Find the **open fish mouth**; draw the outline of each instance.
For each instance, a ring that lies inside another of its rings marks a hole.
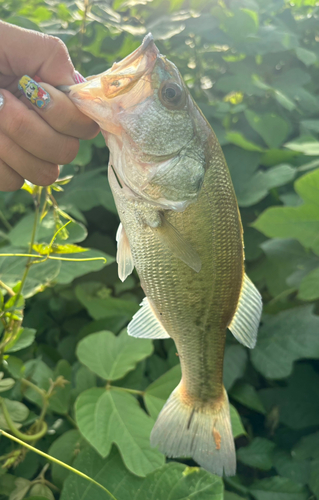
[[[112,67],[106,71],[98,75],[88,77],[86,82],[69,86],[60,86],[58,89],[69,94],[69,96],[85,100],[93,100],[97,98],[104,99],[112,99],[118,96],[125,94],[131,90],[141,78],[146,78],[149,74],[149,85],[150,83],[150,76],[158,56],[159,52],[154,42],[152,34],[150,32],[143,40],[142,44],[132,53],[119,62],[114,63]]]

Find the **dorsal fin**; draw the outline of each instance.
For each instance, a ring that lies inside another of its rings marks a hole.
[[[169,222],[167,220],[164,215],[161,215],[161,225],[152,228],[164,246],[166,246],[173,254],[173,255],[181,260],[190,267],[197,272],[199,272],[201,268],[201,261],[199,255],[189,242],[188,243],[175,227]]]
[[[119,277],[122,282],[127,278],[127,276],[131,274],[134,268],[134,264],[130,246],[125,230],[121,222],[117,231],[116,237],[117,245],[117,251],[116,260],[118,264],[118,273]]]
[[[256,343],[259,324],[262,311],[262,299],[260,293],[245,273],[242,288],[238,303],[237,309],[229,326],[228,327],[236,339],[241,343],[249,348],[253,348]]]
[[[139,310],[133,317],[132,321],[128,324],[128,334],[131,336],[140,338],[161,339],[168,338],[170,337],[156,316],[150,303],[147,297],[145,297],[140,305],[142,306]]]

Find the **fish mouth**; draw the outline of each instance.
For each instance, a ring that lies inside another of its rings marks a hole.
[[[131,90],[141,78],[148,80],[150,85],[150,76],[159,53],[151,33],[149,33],[143,40],[142,44],[136,50],[119,62],[114,63],[112,67],[106,71],[98,75],[88,77],[87,81],[70,86],[57,87],[64,92],[69,93],[70,98],[89,100],[94,100],[98,99],[109,100],[127,93]]]

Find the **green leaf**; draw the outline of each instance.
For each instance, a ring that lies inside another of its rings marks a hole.
[[[109,390],[96,388],[90,389],[80,394],[75,404],[76,419],[80,432],[99,453],[102,457],[106,457],[110,452],[112,443],[117,444],[126,466],[130,471],[139,476],[144,476],[162,465],[164,461],[164,456],[150,446],[149,440],[152,427],[154,422],[140,407],[136,399],[131,395],[114,387]]]
[[[318,267],[304,277],[300,284],[298,296],[301,300],[310,301],[315,300],[319,298],[319,267]]]
[[[238,460],[247,465],[251,467],[255,467],[262,470],[268,470],[272,468],[272,453],[276,445],[271,441],[267,439],[256,437],[248,446],[239,448],[237,455]]]
[[[71,466],[82,448],[87,444],[80,434],[78,430],[71,430],[66,432],[55,440],[49,449],[49,455]],[[63,483],[69,474],[68,470],[61,466],[53,462],[52,467],[52,476],[54,484],[61,488]]]
[[[293,291],[298,288],[307,274],[319,265],[319,258],[311,253],[313,252],[307,252],[304,248],[298,241],[291,239],[277,239],[267,240],[260,245],[263,251],[266,255],[266,261],[263,265],[263,276],[266,282],[269,291],[274,298],[287,290]]]
[[[57,413],[64,415],[68,413],[69,406],[70,402],[71,384],[71,368],[69,364],[66,360],[60,360],[57,364],[54,371],[53,376],[54,381],[59,377],[63,377],[64,381],[61,384],[61,386],[56,386],[53,394],[50,398],[49,404],[49,408]]]
[[[313,306],[304,306],[281,312],[274,316],[267,316],[259,330],[257,345],[251,354],[252,361],[256,369],[266,377],[272,379],[277,379],[289,376],[292,371],[294,361],[301,358],[319,358],[319,337],[317,334],[319,327],[319,317],[313,314]]]
[[[280,146],[284,141],[287,137],[291,129],[289,123],[284,119],[278,115],[274,113],[269,113],[262,115],[256,113],[251,110],[246,110],[245,113],[246,118],[250,125],[262,138],[269,148],[276,148]]]
[[[229,147],[225,151],[225,155],[231,175],[239,205],[245,207],[253,205],[263,199],[268,193],[270,189],[286,184],[294,179],[297,170],[286,164],[276,166],[266,171],[257,170],[260,162],[261,154],[254,152],[249,152],[239,148]]]
[[[38,495],[36,496],[28,497],[27,500],[47,500],[47,497],[42,496],[38,496]]]
[[[298,483],[303,484],[307,484],[309,481],[309,471],[310,465],[309,461],[305,460],[304,461],[296,460],[293,453],[294,452],[290,453],[285,450],[276,449],[273,454],[273,464],[277,471],[280,476],[286,477]]]
[[[103,331],[89,335],[82,340],[78,345],[77,350],[77,355],[80,361],[92,371],[106,380],[116,380],[121,378],[128,372],[134,369],[139,361],[151,355],[153,351],[152,341],[148,339],[137,339],[129,336],[125,329],[117,337],[112,333],[107,331]]]
[[[118,316],[125,317],[129,321],[139,308],[138,304],[135,302],[112,297],[108,295],[104,298],[101,298],[90,293],[90,287],[87,285],[80,285],[76,287],[75,292],[78,299],[88,311],[92,318],[97,319]]]
[[[314,370],[311,365],[305,364],[296,364],[293,374],[289,378],[287,382],[287,386],[263,389],[258,392],[267,411],[276,408],[281,422],[293,429],[302,429],[313,426],[319,425],[319,375]],[[308,388],[311,387],[311,392]]]
[[[286,478],[284,478],[277,476],[267,478],[254,482],[250,488],[251,493],[256,500],[308,500],[308,493],[305,487]]]
[[[0,392],[5,392],[11,389],[15,384],[15,380],[11,378],[3,378],[4,373],[2,372],[0,372]]]
[[[317,57],[315,53],[301,47],[297,47],[296,50],[296,54],[299,60],[303,62],[306,66],[309,66],[313,64],[317,61]]]
[[[28,480],[24,478],[20,477],[15,480],[15,489],[10,493],[9,500],[23,500],[28,492],[30,488],[32,483]]]
[[[231,397],[246,407],[256,411],[260,413],[265,414],[266,412],[264,407],[255,388],[251,385],[246,383],[238,383],[232,388],[230,393]]]
[[[60,262],[48,260],[46,262],[33,265],[29,270],[23,290],[24,297],[28,298],[34,295],[54,280],[58,274],[60,269]],[[13,288],[19,281],[20,283],[27,262],[27,258],[21,257],[0,257],[0,279]],[[1,249],[3,253],[25,253],[26,249],[7,247]]]
[[[33,343],[36,334],[36,330],[31,328],[20,328],[16,337],[9,342],[5,347],[4,352],[9,353],[18,351],[25,348],[29,346]]]
[[[226,137],[227,140],[233,144],[242,148],[248,151],[254,151],[263,152],[264,150],[263,148],[245,138],[244,135],[239,132],[232,131],[234,132],[227,132]]]
[[[240,345],[235,344],[233,345],[226,345],[224,359],[224,372],[223,377],[224,381],[224,385],[227,391],[232,387],[236,380],[242,377],[245,371],[246,366],[247,362],[247,350]]]
[[[4,398],[3,399],[4,403],[9,413],[12,420],[17,428],[19,428],[22,426],[22,422],[26,420],[29,414],[29,410],[27,406],[20,402]],[[2,408],[0,408],[0,427],[6,430],[10,430],[2,411]]]
[[[319,459],[319,432],[305,436],[294,446],[292,453],[295,458],[299,461],[305,460],[310,458]]]
[[[117,213],[112,194],[107,179],[106,168],[89,171],[75,177],[72,182],[65,188],[64,193],[59,196],[59,202],[67,211],[69,206],[75,206],[81,211],[88,211],[94,207],[101,206],[114,213]]]
[[[222,479],[196,467],[191,468],[175,462],[164,465],[143,479],[132,475],[124,466],[118,452],[114,447],[108,458],[102,459],[92,448],[87,448],[80,453],[75,462],[74,466],[97,481],[104,486],[119,500],[149,500],[153,499],[164,500],[223,500],[223,484]],[[61,496],[61,500],[106,500],[110,497],[99,488],[76,475],[71,473],[66,481]]]
[[[304,247],[313,249],[319,255],[319,169],[318,169],[303,176],[295,182],[295,188],[297,192],[304,200],[305,204],[295,207],[273,207],[266,210],[252,225],[265,234],[270,237],[291,238],[296,238]]]
[[[44,484],[39,483],[34,485],[33,485],[30,491],[30,495],[33,496],[38,496],[43,497],[48,500],[55,500],[55,497],[49,487]]]
[[[232,427],[232,430],[234,438],[236,438],[242,435],[246,435],[246,432],[241,421],[240,416],[236,409],[233,405],[229,405],[230,411],[230,415]]]
[[[319,496],[319,478],[318,474],[319,466],[319,459],[312,461],[310,468],[310,477],[309,486],[310,488],[317,497]]]

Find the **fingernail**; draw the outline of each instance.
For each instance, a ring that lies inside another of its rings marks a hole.
[[[50,96],[46,90],[42,87],[34,80],[25,74],[20,80],[18,86],[19,90],[29,99],[32,104],[41,109],[46,108],[50,101]]]
[[[0,110],[4,105],[4,97],[2,93],[0,93]]]
[[[75,70],[74,73],[74,79],[75,83],[82,83],[86,81],[86,80],[79,72]]]

